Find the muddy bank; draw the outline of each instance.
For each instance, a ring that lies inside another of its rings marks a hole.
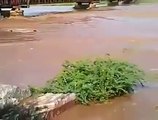
[[[158,37],[157,33],[158,29],[158,18],[157,14],[158,10],[158,5],[143,5],[139,6],[129,6],[115,7],[114,10],[107,11],[107,9],[87,11],[83,12],[83,11],[73,13],[59,14],[51,14],[44,16],[35,17],[31,18],[24,18],[20,17],[7,19],[0,21],[0,56],[1,54],[0,63],[0,82],[2,83],[19,85],[20,86],[35,85],[39,86],[44,84],[48,80],[54,77],[58,73],[61,68],[61,64],[66,60],[76,60],[84,58],[102,57],[109,53],[113,57],[126,60],[137,64],[145,70],[150,72],[150,69],[154,69],[158,68],[158,64],[157,62],[158,58],[157,41]],[[37,32],[32,32],[34,29]],[[14,30],[11,32],[8,30]],[[31,32],[26,32],[30,30]]]

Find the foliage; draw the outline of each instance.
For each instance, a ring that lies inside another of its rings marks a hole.
[[[130,64],[128,63],[110,59],[97,59],[93,61],[91,60],[85,60],[79,61],[72,63],[67,61],[63,66],[64,68],[62,72],[54,79],[48,82],[48,83],[44,88],[40,89],[32,89],[32,92],[41,93],[46,93],[50,92],[57,93],[75,93],[77,97],[77,100],[81,103],[86,104],[90,102],[102,102],[109,99],[129,93],[134,90],[134,86],[135,86],[143,80],[144,72],[139,69],[138,69],[136,65]]]
[[[158,0],[137,0],[136,4],[137,3],[158,3]]]
[[[36,113],[36,109],[32,107],[27,108],[23,106],[13,105],[8,105],[6,106],[2,109],[0,109],[0,119],[5,120],[44,120],[45,116],[42,114],[38,114]]]

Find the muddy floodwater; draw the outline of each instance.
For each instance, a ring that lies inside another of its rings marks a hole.
[[[57,14],[50,14],[42,16],[34,17],[18,17],[14,18],[4,19],[0,21],[0,83],[13,84],[21,86],[34,85],[39,86],[45,84],[46,81],[54,77],[61,69],[61,64],[66,60],[78,60],[84,58],[104,57],[107,53],[114,57],[121,59],[127,60],[138,65],[146,71],[149,72],[153,72],[157,75],[158,61],[158,33],[157,35],[158,28],[158,5],[141,5],[137,6],[131,5],[133,6],[122,6],[111,8],[105,8],[103,7],[89,11],[81,11],[69,13]]]
[[[158,88],[157,84],[158,74],[158,10],[158,4],[153,5],[151,4],[147,4],[141,5],[122,6],[110,8],[106,8],[102,7],[88,11],[80,11],[58,14],[49,14],[36,17],[19,17],[0,20],[0,83],[11,84],[22,86],[32,85],[37,86],[44,85],[46,81],[53,78],[61,69],[62,63],[66,60],[75,60],[99,57],[103,57],[109,54],[114,58],[126,60],[136,64],[146,71],[147,74],[151,74],[146,78],[150,81],[145,88],[138,90],[135,94],[115,99],[106,104],[86,106],[78,105],[67,111],[59,117],[59,120],[158,120]]]
[[[158,95],[157,97],[158,88],[153,86],[152,87],[146,88],[142,90],[139,90],[138,92],[131,96],[126,96],[112,100],[110,102],[103,104],[92,105],[88,106],[84,106],[78,105],[67,111],[61,115],[59,116],[57,120],[157,120],[158,118],[158,105],[157,107],[158,101]]]

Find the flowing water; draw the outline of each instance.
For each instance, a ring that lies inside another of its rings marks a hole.
[[[67,111],[58,117],[57,120],[157,120],[158,118],[158,98],[157,94],[158,90],[158,86],[152,86],[152,88],[150,84],[150,87],[146,86],[146,88],[144,88],[138,91],[134,94],[133,95],[129,95],[111,100],[110,102],[103,104],[92,105],[88,106],[84,106],[78,105]]]
[[[113,57],[120,59],[127,60],[138,65],[146,71],[149,75],[148,79],[153,81],[144,88],[138,90],[135,94],[115,99],[106,104],[85,106],[78,105],[62,114],[58,119],[61,120],[158,120],[158,89],[157,85],[158,65],[158,33],[157,35],[158,27],[158,4],[154,5],[147,5],[133,6],[115,7],[114,10],[109,11],[103,10],[94,10],[86,12],[76,12],[64,14],[58,14],[35,17],[36,18],[21,18],[5,20],[0,21],[0,83],[13,84],[20,86],[34,85],[37,86],[43,85],[46,81],[54,77],[61,69],[61,64],[66,60],[76,60],[86,58],[102,57],[109,53]],[[36,9],[35,15],[41,11],[41,9]],[[28,9],[28,14],[33,13],[31,9]],[[46,10],[46,8],[41,8]]]
[[[158,69],[158,51],[157,47],[158,41],[157,42],[158,37],[157,33],[158,29],[158,17],[157,15],[158,7],[154,5],[150,11],[146,11],[146,9],[151,8],[151,4],[146,6],[130,6],[118,8],[116,6],[116,10],[106,11],[98,11],[80,12],[63,14],[49,15],[41,17],[29,18],[22,18],[3,20],[0,23],[0,53],[1,57],[0,62],[0,82],[2,83],[13,84],[22,86],[33,85],[42,85],[48,80],[54,77],[58,73],[61,68],[61,64],[66,60],[76,60],[84,58],[102,57],[109,53],[113,57],[121,59],[127,60],[138,65],[148,72],[152,69]]]

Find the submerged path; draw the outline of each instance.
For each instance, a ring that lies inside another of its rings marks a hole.
[[[48,14],[48,15],[30,18],[13,18],[2,20],[0,22],[0,83],[12,84],[20,86],[34,85],[39,86],[44,84],[48,80],[54,77],[61,69],[61,64],[66,60],[76,60],[84,58],[105,57],[107,53],[116,58],[120,59],[127,60],[138,65],[148,73],[152,73],[148,78],[157,80],[158,68],[158,33],[157,35],[158,27],[158,4],[154,5],[150,5],[129,6],[125,6],[110,8],[98,8],[98,9],[85,12],[75,12],[63,14]],[[158,91],[157,81],[153,84],[148,84],[145,88],[138,90],[136,94],[118,98],[109,102],[108,104],[85,106],[78,105],[62,114],[58,119],[61,120],[131,120],[158,120],[158,99],[157,95]]]
[[[22,86],[31,85],[42,85],[48,80],[54,77],[58,73],[61,68],[61,64],[66,60],[77,60],[83,58],[91,58],[99,56],[106,56],[107,53],[109,53],[113,56],[119,58],[124,59],[137,64],[147,71],[156,70],[158,67],[158,46],[158,33],[157,35],[158,27],[158,4],[156,5],[124,6],[120,7],[108,8],[98,8],[98,9],[85,12],[76,12],[61,14],[49,14],[44,16],[25,18],[13,18],[2,20],[0,22],[0,83],[13,84]]]

